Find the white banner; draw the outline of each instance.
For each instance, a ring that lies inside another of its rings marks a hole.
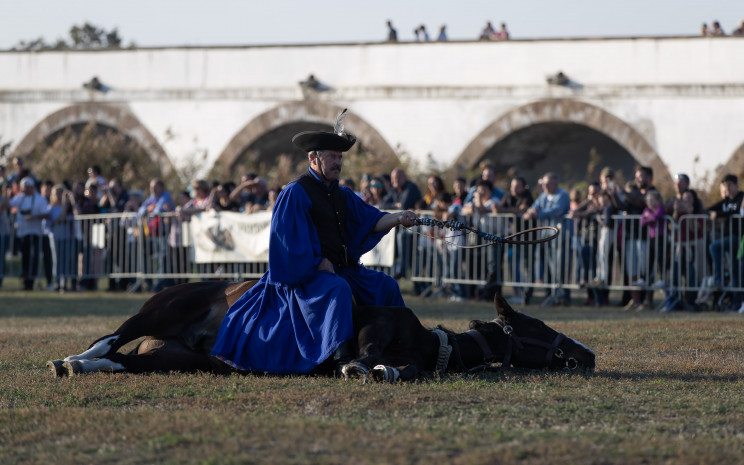
[[[271,212],[264,211],[251,214],[228,212],[217,212],[211,211],[192,216],[189,228],[182,229],[184,236],[188,235],[184,242],[194,244],[194,263],[233,263],[268,262],[268,255],[270,232]],[[374,249],[362,256],[360,261],[366,266],[375,266],[392,267],[394,259],[395,233],[392,231],[386,235]]]
[[[217,212],[211,211],[191,216],[190,238],[195,250],[194,259],[195,263],[223,263],[268,262],[268,256],[270,232],[271,212],[265,211],[250,214],[230,212]]]
[[[375,248],[363,255],[360,260],[362,264],[368,267],[373,266],[392,267],[394,260],[395,232],[395,228],[385,235]]]

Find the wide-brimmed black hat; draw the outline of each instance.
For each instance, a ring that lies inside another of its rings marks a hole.
[[[292,142],[301,149],[306,152],[326,150],[342,152],[346,152],[353,146],[356,141],[355,137],[349,134],[339,135],[334,133],[317,131],[306,131],[297,134],[293,137]]]
[[[334,127],[334,132],[314,131],[306,131],[296,134],[291,141],[298,147],[306,152],[326,150],[342,152],[348,151],[356,142],[356,137],[350,134],[345,133],[341,122],[346,115],[346,108],[339,115]]]

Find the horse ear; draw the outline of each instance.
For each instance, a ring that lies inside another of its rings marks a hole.
[[[499,315],[503,316],[507,316],[510,314],[515,312],[503,296],[498,292],[494,297],[494,303]]]

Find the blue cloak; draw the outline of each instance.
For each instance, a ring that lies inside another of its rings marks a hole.
[[[397,282],[386,274],[358,266],[350,266],[333,273],[316,270],[322,259],[319,238],[310,216],[311,201],[304,189],[298,183],[292,182],[279,194],[273,211],[269,252],[269,267],[258,283],[231,306],[222,322],[212,355],[239,369],[275,373],[307,373],[333,354],[338,346],[354,336],[351,309],[353,296],[358,305],[405,306]],[[341,188],[347,203],[346,245],[350,263],[357,263],[362,255],[373,248],[387,232],[373,233],[373,228],[385,213],[366,203],[348,188]]]

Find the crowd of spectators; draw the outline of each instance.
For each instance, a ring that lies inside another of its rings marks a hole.
[[[609,284],[620,283],[631,290],[623,292],[619,303],[627,310],[642,311],[654,308],[652,298],[656,291],[665,290],[661,311],[703,308],[709,291],[721,298],[724,287],[743,288],[739,245],[742,238],[738,219],[732,221],[733,215],[742,215],[743,193],[738,190],[738,178],[731,173],[723,177],[720,184],[721,200],[705,208],[685,173],[674,177],[675,195],[665,200],[653,184],[653,170],[646,166],[637,166],[632,180],[620,185],[610,167],[603,168],[598,179],[581,189],[562,189],[557,173],[547,173],[538,180],[536,198],[525,178],[517,176],[509,180],[498,179],[498,173],[489,165],[484,165],[479,178],[468,181],[457,177],[449,190],[440,176],[433,174],[428,177],[423,192],[410,180],[403,169],[395,169],[390,176],[365,174],[361,179],[359,195],[382,209],[405,209],[426,210],[439,219],[486,216],[490,214],[509,214],[519,221],[522,228],[537,224],[562,227],[565,244],[550,243],[529,260],[516,255],[528,253],[519,248],[510,248],[506,256],[512,262],[513,282],[578,283],[578,287],[586,289],[585,305],[609,306]],[[508,264],[503,250],[493,247],[488,249],[488,278],[486,284],[480,287],[456,285],[452,290],[451,300],[474,298],[489,300],[500,290]],[[406,276],[408,267],[427,260],[433,242],[418,238],[419,261],[411,260],[411,232],[403,230],[397,234],[397,257],[394,268],[394,278]],[[570,304],[570,291],[560,288],[546,293],[554,302]],[[741,292],[730,292],[727,305],[734,310],[743,309]],[[517,287],[514,294],[524,303],[532,298],[532,290]],[[431,286],[416,282],[413,289],[423,296],[431,294]],[[618,269],[616,261],[622,262],[622,276],[612,276]],[[689,289],[680,293],[679,288],[705,288],[702,293]],[[505,192],[497,186],[507,181],[509,190]],[[618,220],[619,215],[632,215],[633,220]],[[566,276],[567,270],[575,270],[576,277]],[[444,247],[453,251],[450,237]],[[709,277],[711,283],[705,286],[703,277]]]
[[[505,22],[500,23],[499,28],[495,28],[491,21],[487,21],[485,25],[478,36],[478,40],[491,41],[495,41],[510,40],[510,35]],[[718,37],[727,35],[718,20],[713,20],[710,25],[705,21],[701,26],[700,35],[706,37]],[[428,42],[431,40],[424,23],[414,28],[413,33],[413,41],[418,42]],[[398,32],[394,27],[391,20],[387,20],[387,25],[388,30],[387,39],[388,42],[399,42]],[[730,35],[735,36],[744,37],[744,20],[740,20],[737,27],[733,29]],[[436,41],[448,41],[446,25],[441,25],[438,33],[436,37]]]
[[[511,282],[576,283],[586,290],[586,305],[609,305],[609,284],[621,282],[628,290],[619,302],[628,310],[650,309],[655,290],[666,289],[664,310],[700,307],[702,296],[693,290],[677,291],[680,286],[700,288],[704,277],[710,277],[710,290],[741,287],[741,227],[731,216],[742,214],[743,192],[739,190],[737,177],[731,173],[722,178],[720,188],[721,201],[704,208],[687,175],[675,175],[675,195],[665,201],[654,185],[651,167],[637,166],[633,180],[621,186],[611,168],[603,168],[598,179],[581,188],[563,189],[556,173],[547,173],[537,180],[536,197],[525,178],[502,179],[493,167],[485,163],[477,179],[456,178],[449,187],[438,173],[429,175],[423,190],[399,167],[388,174],[362,174],[358,184],[349,177],[340,182],[379,209],[425,211],[439,219],[478,218],[507,213],[522,229],[534,224],[559,226],[569,242],[562,246],[551,242],[527,261],[522,248],[506,252],[497,246],[487,249],[488,274],[485,286],[453,285],[449,296],[455,301],[471,298],[490,299],[499,291],[508,268]],[[127,212],[145,221],[145,235],[163,237],[174,254],[186,255],[180,224],[195,214],[209,210],[251,213],[272,209],[280,190],[255,173],[244,173],[239,183],[196,180],[172,196],[159,178],[150,180],[148,194],[128,188],[116,176],[108,181],[98,166],[89,167],[86,180],[55,182],[39,179],[16,157],[12,173],[0,168],[0,289],[5,272],[5,257],[8,252],[19,254],[23,289],[32,290],[39,272],[46,278],[46,290],[95,289],[96,260],[79,260],[91,254],[92,233],[70,221],[75,216]],[[401,228],[396,234],[396,258],[392,273],[396,280],[420,272],[421,260],[412,260],[414,248],[419,255],[430,256],[436,247],[458,266],[464,259],[462,238],[437,241],[440,230],[414,237],[414,232]],[[547,286],[547,297],[568,305],[572,300],[567,288]],[[515,297],[526,303],[532,298],[532,287],[516,287]],[[423,296],[432,294],[432,285],[416,281],[414,291]],[[738,309],[742,304],[742,293],[732,292],[729,306]],[[613,259],[623,261],[623,277],[614,276]],[[129,282],[110,280],[110,290],[123,290]],[[703,228],[699,214],[707,214],[713,227]],[[156,291],[175,281],[161,280],[150,288]],[[617,220],[619,214],[637,215],[638,221]],[[173,213],[164,225],[159,213]],[[668,218],[684,227],[669,228]],[[566,276],[566,269],[574,270],[576,276]],[[667,250],[672,241],[678,250]]]
[[[719,21],[718,20],[714,20],[709,28],[707,23],[702,23],[700,36],[710,37],[727,36]],[[731,36],[744,36],[744,20],[741,20],[739,23],[737,28],[732,31]]]
[[[497,41],[498,40],[509,40],[510,36],[506,24],[502,22],[498,30],[495,29],[489,20],[478,36],[479,40]],[[413,29],[413,41],[418,42],[429,42],[431,39],[425,25],[421,24]],[[393,25],[392,20],[386,21],[387,29],[387,42],[398,42],[399,38],[397,30]],[[436,41],[447,41],[448,37],[446,25],[442,24],[436,36]]]
[[[266,180],[254,173],[246,173],[239,183],[195,180],[188,187],[174,195],[167,191],[161,179],[150,180],[148,196],[142,191],[125,186],[119,178],[106,179],[98,165],[87,168],[87,179],[67,180],[57,183],[50,180],[39,180],[33,172],[25,166],[22,158],[15,157],[12,171],[6,173],[6,167],[0,165],[0,290],[6,274],[7,257],[9,253],[20,257],[20,273],[24,290],[32,290],[40,271],[46,279],[45,289],[50,291],[93,290],[97,288],[97,280],[91,279],[91,275],[100,274],[102,261],[93,250],[95,239],[94,223],[72,221],[77,216],[111,213],[130,213],[138,219],[147,218],[143,233],[150,237],[163,237],[171,251],[183,262],[187,253],[183,250],[180,224],[194,214],[208,210],[252,213],[271,209],[279,192],[279,187],[269,188]],[[112,227],[113,220],[109,220],[108,228],[129,235],[117,240],[119,247],[131,241],[135,232],[130,225],[122,223]],[[125,290],[129,280],[109,281],[109,290]],[[173,281],[160,280],[151,289],[156,291]],[[163,220],[158,214],[171,213],[171,217]],[[114,261],[123,262],[125,253],[121,253],[122,257]]]

